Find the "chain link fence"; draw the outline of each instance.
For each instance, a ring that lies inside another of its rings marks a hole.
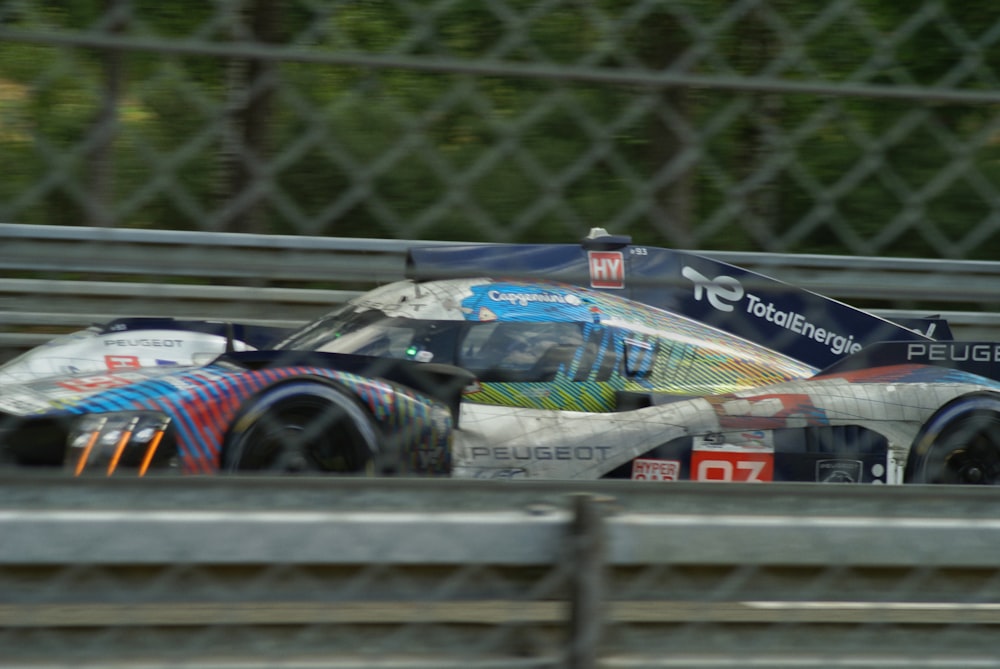
[[[1000,7],[992,0],[827,0],[173,0],[0,0],[0,223],[393,240],[575,242],[596,225],[654,246],[728,251],[991,260],[1000,238]],[[997,525],[989,491],[851,490],[829,493],[688,487],[652,492],[631,509],[626,486],[573,516],[565,488],[516,486],[469,490],[455,497],[376,482],[269,484],[232,478],[217,497],[199,480],[179,492],[152,480],[126,492],[69,481],[5,482],[0,492],[0,666],[481,668],[504,667],[997,667]],[[96,283],[113,269],[105,240],[64,245],[80,264],[72,270],[47,251],[47,264],[11,269],[5,320],[40,328],[38,303],[78,302],[78,290],[120,308],[123,289]],[[260,271],[247,281],[213,275],[210,297],[260,286]],[[120,275],[140,279],[155,271],[139,252]],[[374,544],[337,539],[329,528],[374,537]],[[187,264],[198,265],[213,251],[192,243]],[[134,283],[134,306],[151,304],[145,284]],[[181,298],[187,310],[194,279],[181,273]],[[928,297],[913,285],[893,308]],[[469,513],[462,533],[440,518]],[[810,265],[803,277],[844,269]],[[270,289],[291,292],[285,275]],[[251,530],[227,534],[236,519]],[[975,276],[978,296],[991,279]]]
[[[0,187],[0,219],[5,222],[475,241],[567,241],[597,224],[645,243],[680,248],[989,259],[1000,229],[1000,10],[992,0],[922,0],[896,4],[873,0],[305,0],[225,0],[160,3],[120,0],[44,3],[4,0],[0,4],[0,149],[6,172]]]

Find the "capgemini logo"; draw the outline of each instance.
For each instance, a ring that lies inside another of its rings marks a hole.
[[[744,289],[737,279],[722,274],[714,279],[708,278],[693,268],[684,265],[681,272],[683,276],[694,284],[694,299],[700,301],[704,298],[717,310],[725,312],[732,312],[734,308],[733,304],[744,297]]]

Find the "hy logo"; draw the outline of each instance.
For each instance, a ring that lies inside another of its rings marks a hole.
[[[694,299],[700,301],[704,298],[710,303],[712,307],[720,311],[727,312],[734,311],[733,303],[738,302],[744,295],[744,289],[737,279],[722,274],[714,279],[708,278],[693,268],[684,265],[681,272],[683,276],[694,284]]]
[[[624,289],[625,271],[624,258],[622,252],[608,251],[590,251],[588,253],[591,287],[601,289]]]

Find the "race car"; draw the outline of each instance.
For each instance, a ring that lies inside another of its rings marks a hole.
[[[478,478],[764,481],[996,483],[1000,478],[1000,383],[997,379],[1000,344],[938,341],[897,325],[903,340],[876,342],[821,367],[701,320],[604,291],[560,282],[482,277],[402,281],[372,290],[292,334],[269,351],[230,351],[204,366],[142,368],[48,378],[0,387],[0,448],[12,463],[59,465],[76,474],[243,471],[393,473]],[[865,337],[864,328],[827,335],[815,327],[798,332],[828,351],[837,338],[856,343]]]

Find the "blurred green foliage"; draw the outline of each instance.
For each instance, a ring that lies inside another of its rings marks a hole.
[[[891,3],[878,0],[731,2],[723,0],[339,0],[335,1],[63,0],[45,3],[9,3],[0,8],[0,29],[32,36],[0,41],[0,221],[43,224],[85,224],[372,237],[505,241],[568,241],[600,225],[650,244],[719,249],[987,258],[1000,228],[1000,105],[881,97],[877,87],[995,91],[1000,70],[1000,11],[991,0]],[[199,52],[198,46],[270,45],[318,57],[267,58]],[[116,34],[151,46],[116,50],[45,40],[50,37]],[[663,73],[696,79],[668,87],[590,74],[645,76]],[[496,68],[473,74],[459,69],[500,63],[548,70],[544,77]],[[809,92],[753,88],[753,81],[817,84]],[[868,87],[851,97],[826,93],[837,85]],[[322,54],[355,55],[358,63],[323,63]],[[193,47],[183,54],[154,48],[163,41]]]

